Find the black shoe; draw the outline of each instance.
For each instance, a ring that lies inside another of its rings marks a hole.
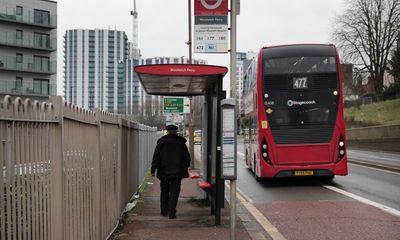
[[[161,212],[161,215],[164,216],[168,216],[168,213]]]
[[[176,219],[177,218],[176,215],[169,215],[169,219]]]

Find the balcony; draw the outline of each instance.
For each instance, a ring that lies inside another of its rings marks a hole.
[[[0,94],[22,95],[43,96],[56,95],[56,84],[53,84],[45,83],[42,81],[17,81],[13,80],[15,81],[0,81]]]
[[[19,37],[17,40],[17,33],[14,32],[0,31],[0,45],[25,48],[41,50],[51,52],[58,50],[56,49],[57,43],[56,38],[49,38],[48,36],[29,34],[25,33],[23,34],[21,40]]]
[[[27,25],[40,27],[48,29],[56,29],[57,27],[57,16],[55,15],[51,15],[47,12],[41,11],[28,11],[24,9],[23,14],[21,15],[17,15],[16,12],[16,8],[0,8],[0,21],[10,22],[15,23],[23,24]]]
[[[24,57],[23,56],[22,61],[17,62],[17,57],[11,56],[0,56],[0,71],[13,71],[24,72],[44,74],[50,75],[51,74],[56,74],[56,61],[51,61],[37,60],[33,58],[28,58]]]

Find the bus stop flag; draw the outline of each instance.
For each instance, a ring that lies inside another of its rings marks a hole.
[[[195,0],[194,9],[195,20],[194,31],[194,53],[227,53],[228,47],[228,0]]]

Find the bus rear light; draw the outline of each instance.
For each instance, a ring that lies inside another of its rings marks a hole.
[[[265,137],[263,137],[261,145],[262,156],[263,160],[267,162],[268,164],[272,165],[272,163],[269,157],[268,150],[268,145],[266,140]]]
[[[337,158],[336,163],[343,159],[344,155],[345,157],[346,152],[344,140],[343,136],[341,135],[339,140],[338,147],[338,153],[339,153]]]
[[[263,149],[267,149],[267,145],[265,144],[263,144],[262,147]]]

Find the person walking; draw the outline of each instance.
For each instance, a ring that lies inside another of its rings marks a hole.
[[[170,220],[176,218],[176,208],[181,188],[181,179],[189,177],[188,169],[191,161],[190,155],[186,145],[186,139],[177,135],[178,126],[173,125],[166,126],[167,134],[159,139],[157,142],[152,161],[151,170],[151,174],[153,177],[157,171],[157,177],[160,181],[161,194],[160,195],[160,201],[161,215],[166,216],[168,215]]]

